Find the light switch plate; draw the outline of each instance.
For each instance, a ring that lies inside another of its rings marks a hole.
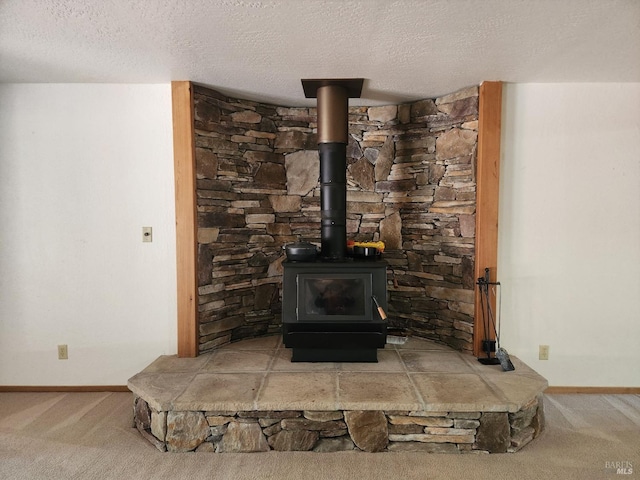
[[[142,241],[146,243],[147,242],[152,242],[152,227],[142,227]]]

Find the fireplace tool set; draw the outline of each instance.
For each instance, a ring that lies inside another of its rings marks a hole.
[[[499,324],[496,327],[496,320],[493,314],[489,290],[489,286],[501,288],[500,282],[491,282],[489,268],[485,268],[485,273],[483,277],[479,277],[476,283],[479,287],[480,293],[480,301],[482,313],[485,337],[482,342],[482,351],[486,353],[486,358],[478,358],[479,362],[485,365],[495,365],[500,364],[504,371],[511,371],[516,369],[511,361],[508,353],[504,348],[500,347]],[[493,333],[496,340],[491,339],[489,332]],[[492,352],[495,352],[495,357],[490,356]],[[501,304],[501,291],[500,293],[500,306]],[[498,311],[501,312],[501,306]]]

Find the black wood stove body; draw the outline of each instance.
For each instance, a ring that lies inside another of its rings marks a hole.
[[[325,362],[377,362],[377,348],[384,348],[386,341],[386,320],[381,318],[374,297],[383,310],[387,312],[386,285],[386,261],[347,259],[340,262],[297,262],[285,261],[283,285],[283,339],[285,346],[293,349],[292,361]]]
[[[359,260],[347,256],[346,235],[346,149],[348,142],[348,98],[360,97],[363,79],[323,79],[319,80],[301,80],[307,98],[317,98],[318,124],[318,146],[320,161],[321,249],[319,259],[311,262],[288,261],[284,262],[283,295],[283,338],[285,346],[293,349],[292,361],[333,362],[377,362],[377,348],[383,348],[386,342],[386,323],[380,316],[376,303],[385,311],[387,307],[386,288],[386,263],[380,260],[365,259]]]

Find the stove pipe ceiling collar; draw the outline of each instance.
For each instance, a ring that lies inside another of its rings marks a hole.
[[[318,143],[348,143],[348,98],[360,98],[364,79],[359,77],[352,79],[301,79],[306,98],[317,98],[318,126]]]

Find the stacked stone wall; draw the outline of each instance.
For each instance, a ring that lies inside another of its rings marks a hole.
[[[477,143],[478,87],[473,87],[443,97],[399,105],[349,108],[349,144],[347,150],[347,237],[357,241],[385,241],[388,270],[389,309],[391,326],[405,329],[408,333],[441,342],[463,351],[471,351],[473,330],[475,206],[475,160]],[[198,261],[200,353],[205,352],[234,340],[273,333],[281,328],[281,302],[283,245],[298,240],[320,244],[320,197],[315,108],[288,108],[229,98],[213,90],[196,85],[194,92],[195,108],[198,239]]]
[[[320,452],[351,451],[377,452],[392,451],[418,451],[432,453],[509,453],[520,450],[544,430],[543,396],[539,395],[516,412],[455,412],[352,410],[319,411],[157,411],[140,397],[134,399],[134,417],[136,426],[143,436],[160,450],[173,452],[204,451],[222,453],[242,453],[274,451],[309,451]]]

